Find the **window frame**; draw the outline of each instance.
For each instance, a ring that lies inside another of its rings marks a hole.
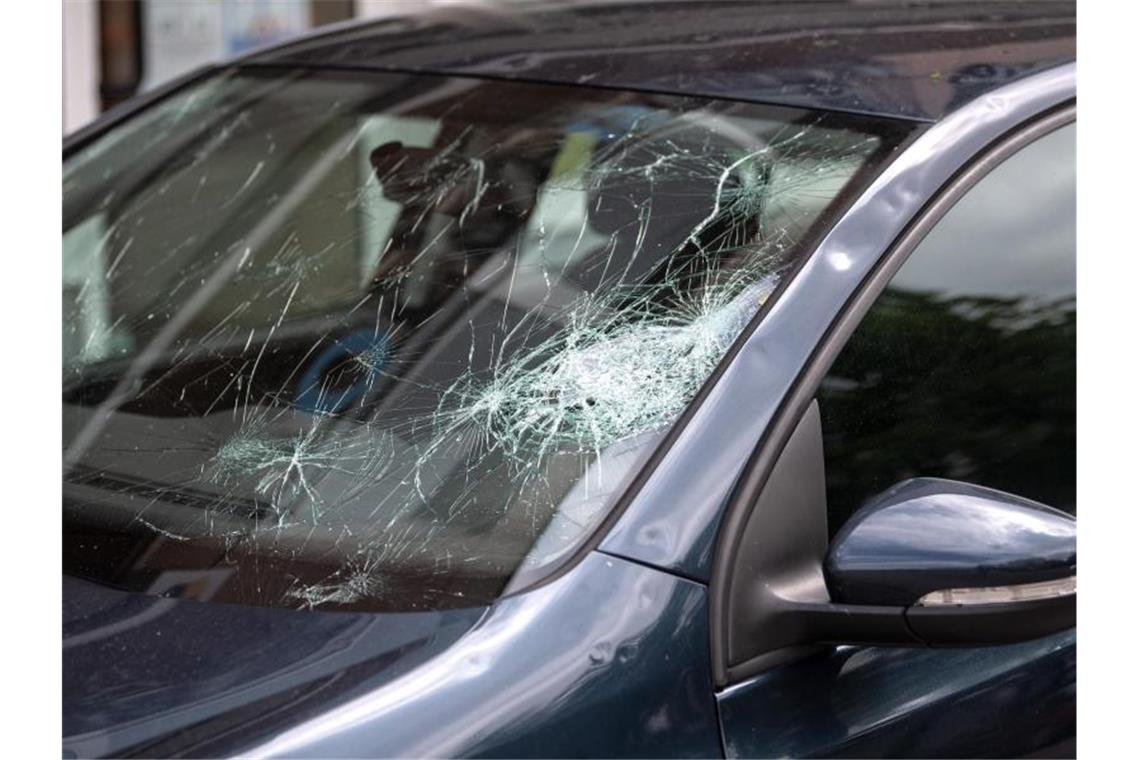
[[[826,333],[813,350],[745,466],[722,517],[713,553],[709,611],[711,661],[714,686],[717,692],[769,669],[815,652],[816,647],[801,648],[785,659],[769,657],[774,652],[736,664],[728,662],[728,636],[733,622],[729,616],[729,590],[737,573],[740,539],[748,525],[777,461],[803,416],[810,411],[820,383],[892,279],[923,240],[961,198],[1004,161],[1046,135],[1076,122],[1076,102],[1074,97],[1019,124],[970,158],[908,223],[901,234],[883,251],[874,267],[856,287]],[[729,519],[739,513],[741,520]]]

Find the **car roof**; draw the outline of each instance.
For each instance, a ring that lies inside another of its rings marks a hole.
[[[1075,59],[1075,2],[1046,0],[1011,2],[791,2],[784,0],[753,2],[644,2],[611,0],[607,2],[543,2],[517,6],[437,5],[417,14],[345,25],[249,55],[240,64],[282,64],[475,76],[632,89],[873,114],[918,120],[935,120],[960,105],[1010,81]]]

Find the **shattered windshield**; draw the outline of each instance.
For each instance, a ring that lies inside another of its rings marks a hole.
[[[123,589],[196,599],[299,608],[413,610],[484,604],[566,558],[595,527],[842,200],[845,190],[874,171],[900,140],[904,128],[867,119],[780,108],[623,92],[439,77],[253,69],[210,78],[158,103],[68,157],[64,165],[63,309],[64,571]]]

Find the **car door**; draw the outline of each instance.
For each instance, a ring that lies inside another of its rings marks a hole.
[[[1075,116],[1070,108],[1026,127],[976,166],[966,167],[945,216],[915,220],[930,229],[910,251],[901,246],[883,258],[883,287],[844,344],[839,345],[804,417],[819,427],[807,438],[808,460],[820,466],[796,467],[792,479],[777,484],[778,461],[749,518],[774,536],[772,542],[803,540],[795,528],[764,512],[766,502],[802,499],[807,490],[826,497],[827,536],[832,539],[857,508],[903,479],[930,476],[958,480],[1027,497],[1075,515],[1075,319]],[[1075,752],[1075,629],[1009,645],[947,649],[880,646],[807,646],[752,660],[747,667],[727,667],[717,695],[727,756],[1073,756]],[[713,615],[714,637],[736,623]],[[781,456],[782,463],[798,445],[799,427]],[[738,560],[729,573],[745,572],[750,563]]]

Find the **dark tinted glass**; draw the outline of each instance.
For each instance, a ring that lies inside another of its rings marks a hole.
[[[909,257],[843,351],[818,391],[824,426],[830,528],[833,534],[863,501],[907,477],[936,476],[972,482],[1028,497],[1075,514],[1076,380],[1075,203],[1075,124],[1050,134],[1010,157],[964,196]]]
[[[790,268],[850,182],[871,172],[902,136],[903,128],[854,117],[644,94],[393,74],[338,74],[271,69],[220,77],[188,89],[118,127],[64,162],[64,554],[66,571],[131,590],[262,605],[354,609],[422,609],[487,603],[510,581],[541,574],[588,534]]]

